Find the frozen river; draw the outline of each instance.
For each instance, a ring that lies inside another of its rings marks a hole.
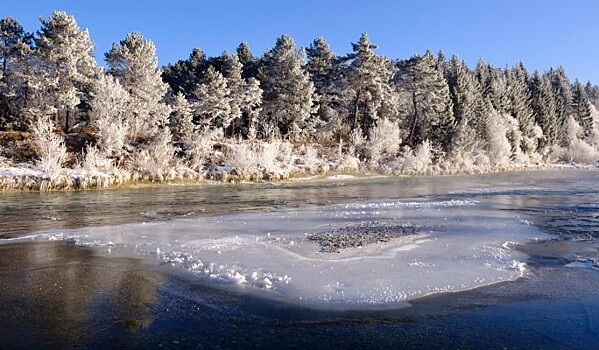
[[[408,319],[449,319],[457,314],[467,318],[479,311],[465,311],[476,305],[490,307],[506,306],[501,312],[515,316],[519,313],[506,307],[527,301],[521,308],[533,308],[549,300],[581,298],[584,311],[570,315],[582,318],[594,309],[599,259],[596,237],[599,233],[599,172],[592,170],[556,170],[548,171],[445,177],[377,178],[360,179],[340,177],[325,180],[270,184],[138,187],[124,190],[56,193],[17,193],[0,195],[0,212],[3,258],[0,265],[5,287],[11,278],[24,278],[36,264],[57,269],[63,259],[67,265],[75,253],[90,256],[90,273],[99,261],[107,265],[106,275],[96,270],[91,277],[80,271],[75,277],[57,273],[56,279],[93,285],[111,292],[131,274],[140,273],[150,282],[142,288],[149,308],[142,318],[143,329],[157,325],[165,299],[190,302],[199,298],[216,298],[214,308],[228,308],[237,296],[245,300],[236,310],[249,321],[261,317],[316,323],[351,313],[349,331],[360,319],[376,323],[391,316],[399,324]],[[333,239],[343,231],[346,237],[378,231],[407,233],[327,251],[314,237]],[[88,288],[82,319],[94,318],[91,307],[107,301]],[[191,324],[204,318],[183,312]],[[588,331],[594,334],[593,319],[586,318]],[[575,280],[567,284],[562,281],[545,284],[554,278]],[[17,298],[4,289],[3,299]],[[38,298],[29,291],[24,298]],[[52,281],[35,281],[44,286]],[[546,347],[556,347],[559,343],[548,343]],[[15,259],[6,261],[14,253]]]

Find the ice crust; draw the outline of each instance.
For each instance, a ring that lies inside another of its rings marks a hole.
[[[377,200],[282,211],[229,214],[197,219],[180,218],[168,221],[44,232],[32,235],[27,239],[70,239],[81,245],[96,247],[105,254],[135,254],[188,271],[202,280],[215,285],[238,286],[242,289],[269,290],[265,294],[289,299],[296,302],[348,305],[397,303],[434,293],[459,291],[497,282],[516,279],[526,273],[525,255],[512,249],[513,244],[545,236],[533,226],[528,225],[512,214],[497,210],[486,204],[467,200],[432,201],[428,200]],[[402,224],[408,223],[419,227],[419,233],[362,247],[344,249],[337,253],[319,252],[319,245],[304,238],[310,234],[367,222]]]

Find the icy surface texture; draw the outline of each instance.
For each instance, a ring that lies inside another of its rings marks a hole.
[[[442,201],[422,200],[393,200],[367,201],[282,211],[227,214],[214,217],[194,219],[180,218],[172,221],[87,228],[40,233],[32,236],[39,239],[70,239],[81,245],[93,246],[105,253],[128,252],[183,269],[214,285],[239,286],[240,289],[265,290],[264,294],[299,302],[342,305],[381,304],[401,302],[433,293],[458,291],[507,280],[513,280],[525,273],[524,254],[511,249],[513,244],[545,236],[510,212],[493,209],[490,205],[467,199]],[[407,234],[359,246],[343,248],[333,252],[322,251],[318,242],[308,239],[310,235],[357,229],[367,235],[370,227],[374,233],[382,227],[390,230],[406,227],[418,228]]]

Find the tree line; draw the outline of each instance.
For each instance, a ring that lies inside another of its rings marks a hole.
[[[599,86],[569,80],[563,67],[529,73],[522,62],[513,67],[495,67],[481,60],[473,70],[455,54],[449,58],[429,51],[404,59],[395,60],[376,54],[377,47],[364,32],[348,54],[337,56],[323,38],[316,38],[307,48],[298,48],[291,37],[283,35],[277,39],[273,48],[258,57],[253,54],[247,43],[242,42],[233,54],[226,52],[212,58],[196,47],[186,59],[159,68],[153,43],[138,33],[129,34],[104,54],[106,69],[99,67],[94,58],[94,45],[87,30],[81,30],[73,17],[64,12],[55,12],[47,19],[41,19],[41,27],[35,34],[26,32],[16,19],[0,19],[0,129],[28,131],[41,119],[50,121],[55,129],[64,132],[92,130],[102,153],[109,158],[125,157],[129,154],[144,152],[159,159],[164,144],[179,143],[184,150],[191,149],[195,139],[209,131],[220,130],[225,137],[248,140],[285,140],[295,143],[346,144],[356,145],[373,137],[376,128],[386,124],[399,132],[398,146],[414,150],[424,144],[432,150],[434,157],[472,157],[482,150],[491,158],[534,159],[546,157],[557,148],[566,148],[575,143],[597,148],[599,136],[595,106],[599,105]]]

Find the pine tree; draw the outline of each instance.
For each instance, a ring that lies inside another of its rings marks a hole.
[[[32,35],[24,31],[22,25],[15,19],[8,17],[0,20],[0,60],[2,69],[0,73],[0,127],[9,127],[24,128],[28,123],[23,119],[22,112],[24,106],[23,93],[27,88],[27,83],[24,74],[26,71],[27,61],[32,51],[31,47],[33,39]]]
[[[194,48],[187,60],[180,60],[173,65],[167,65],[162,72],[162,78],[170,87],[174,94],[181,92],[189,99],[197,87],[204,79],[205,72],[209,66],[208,60],[205,53],[200,48]]]
[[[311,119],[316,110],[315,101],[316,97],[313,83],[309,79],[309,75],[303,68],[304,60],[302,51],[296,49],[293,39],[287,36],[281,36],[277,41],[275,47],[264,55],[264,77],[261,85],[264,90],[262,115],[264,115],[263,120],[267,120],[271,125],[275,134],[279,134],[290,140],[300,140],[308,138],[311,134]]]
[[[592,83],[588,80],[585,86],[585,90],[589,99],[589,102],[593,104],[595,108],[599,108],[599,86],[591,84]]]
[[[53,101],[55,125],[64,130],[69,130],[69,121],[76,117],[76,106],[82,102],[82,97],[89,92],[100,71],[93,56],[94,47],[87,30],[81,31],[73,17],[64,12],[57,11],[47,20],[40,19],[42,27],[36,40],[37,50],[46,67],[47,83],[51,90]],[[61,118],[65,122],[58,122]]]
[[[243,67],[237,55],[231,56],[229,55],[224,57],[223,74],[227,81],[227,86],[229,90],[230,112],[229,120],[232,120],[228,123],[231,127],[231,135],[235,135],[235,127],[240,124],[240,119],[242,116],[242,106],[244,102],[246,83],[242,76]],[[225,131],[225,137],[227,134]]]
[[[557,122],[555,97],[552,90],[551,83],[546,75],[542,75],[536,70],[530,82],[531,100],[531,105],[536,123],[540,126],[543,131],[544,139],[544,146],[550,146],[557,145],[559,141],[557,134],[557,130],[559,126]]]
[[[194,119],[196,123],[200,125],[202,130],[204,130],[212,126],[222,128],[223,130],[227,128],[231,122],[231,106],[230,91],[228,87],[226,78],[211,65],[206,72],[205,82],[198,87],[195,92],[195,99],[198,101],[194,103],[195,114]]]
[[[129,123],[132,129],[132,141],[152,139],[157,134],[160,128],[167,126],[170,110],[164,101],[164,97],[167,91],[168,85],[162,81],[161,72],[157,65],[154,42],[144,39],[140,33],[130,33],[118,44],[113,44],[112,48],[105,56],[109,68],[109,73],[116,77],[130,95],[129,103],[130,115]]]
[[[534,115],[531,105],[530,93],[528,84],[529,80],[529,76],[523,64],[521,63],[506,73],[509,90],[510,106],[507,112],[517,120],[519,125],[522,136],[522,143],[521,147],[524,152],[529,154],[535,152],[538,145],[536,139],[540,136],[536,134]]]
[[[482,94],[482,89],[475,76],[468,68],[463,60],[454,55],[449,62],[447,70],[448,82],[452,101],[453,111],[457,126],[452,139],[452,147],[455,153],[457,149],[460,153],[467,153],[473,150],[474,146],[479,142],[488,140],[487,129],[487,118],[489,114],[490,104],[489,100],[485,100]]]
[[[94,85],[93,92],[93,98],[90,103],[90,123],[96,133],[97,142],[101,153],[109,157],[120,156],[128,141],[132,137],[130,134],[131,130],[127,120],[129,111],[130,97],[128,93],[122,85],[113,77],[109,75],[102,74]]]
[[[572,100],[572,91],[570,82],[563,67],[559,66],[556,70],[551,69],[548,73],[548,75],[551,81],[556,103],[556,113],[559,127],[558,128],[558,138],[561,140],[566,139],[565,130],[566,123],[571,112]]]
[[[572,89],[572,104],[571,106],[572,114],[577,122],[578,122],[583,129],[584,136],[588,136],[592,133],[593,127],[593,119],[591,115],[590,104],[589,100],[584,87],[577,78]]]
[[[245,42],[241,42],[237,49],[236,48],[236,53],[240,62],[243,66],[243,73],[242,75],[244,79],[248,79],[252,77],[257,79],[258,73],[258,66],[256,61],[250,49],[249,45]]]
[[[363,33],[358,42],[353,44],[353,52],[350,56],[351,60],[348,72],[349,93],[353,99],[351,115],[354,130],[360,126],[364,133],[368,134],[369,130],[381,116],[396,123],[398,116],[397,104],[398,96],[391,83],[395,73],[391,61],[387,58],[375,55],[374,50],[378,47],[371,43],[367,33]]]
[[[171,107],[172,111],[171,111],[169,124],[171,131],[172,137],[174,141],[189,142],[191,141],[194,134],[195,127],[193,123],[193,108],[182,93],[179,93],[174,96]]]
[[[339,133],[342,123],[339,112],[336,108],[339,103],[341,91],[336,88],[336,81],[338,70],[338,59],[334,52],[330,49],[329,45],[324,38],[318,37],[306,50],[308,59],[305,67],[310,76],[310,80],[314,83],[315,89],[319,97],[317,104],[318,106],[317,117],[320,122],[320,126],[317,135],[317,139],[330,140],[336,133],[339,138]]]
[[[434,142],[439,146],[446,146],[448,134],[454,126],[453,110],[447,82],[438,67],[437,62],[429,51],[423,56],[416,55],[409,59],[398,63],[399,71],[396,77],[396,81],[403,96],[402,100],[405,107],[401,109],[406,111],[405,122],[405,129],[409,132],[406,143],[412,146],[416,145],[428,139]]]

